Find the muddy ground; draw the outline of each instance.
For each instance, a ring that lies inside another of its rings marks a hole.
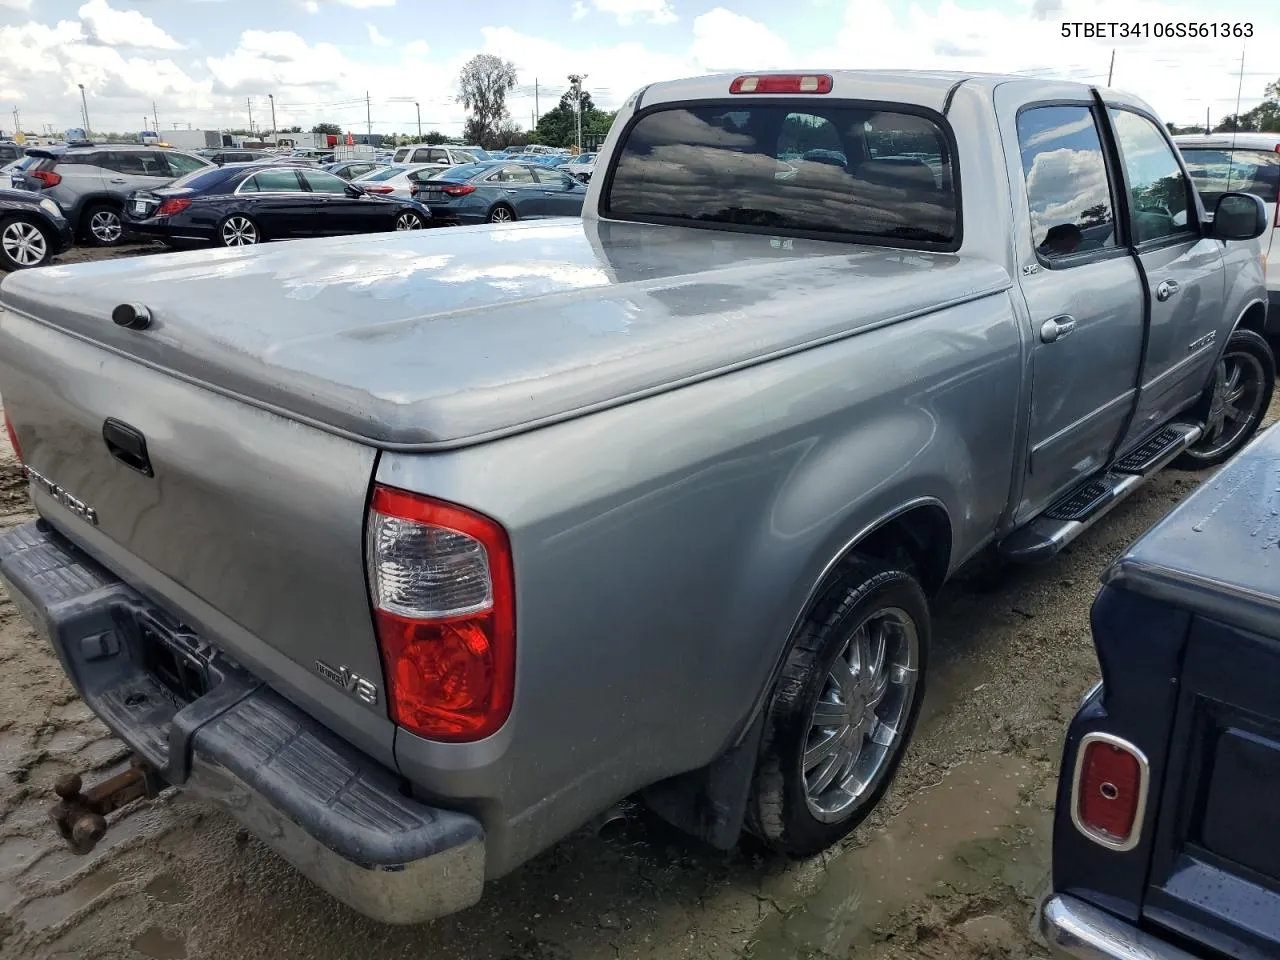
[[[936,602],[933,661],[924,715],[908,757],[883,807],[838,850],[802,864],[777,860],[746,841],[729,854],[707,850],[637,813],[602,835],[584,830],[503,880],[491,883],[478,907],[431,925],[408,929],[379,927],[331,900],[221,814],[175,794],[120,816],[101,846],[88,857],[75,857],[60,846],[45,816],[55,778],[71,770],[111,770],[126,753],[78,700],[48,648],[37,640],[0,593],[0,957],[158,960],[266,958],[472,960],[615,960],[851,958],[878,960],[1045,957],[1031,929],[1035,905],[1048,883],[1050,826],[1061,737],[1081,695],[1098,677],[1086,619],[1100,572],[1109,561],[1204,478],[1170,471],[1139,492],[1049,566],[999,575],[977,568],[954,581]],[[29,519],[31,511],[8,444],[0,437],[0,529]]]

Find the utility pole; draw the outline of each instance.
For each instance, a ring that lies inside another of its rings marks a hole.
[[[1207,105],[1206,109],[1205,130],[1205,135],[1209,136],[1211,133],[1210,109]]]
[[[571,86],[570,90],[573,97],[576,120],[576,140],[579,151],[581,151],[582,136],[581,131],[582,112],[581,107],[581,99],[583,90],[582,83],[586,75],[568,75]]]
[[[268,94],[271,108],[272,128],[272,135],[273,145],[278,145],[278,138],[274,108],[274,94]]]
[[[370,96],[368,91],[366,91],[367,131],[371,138],[372,131],[371,120],[371,111]]]
[[[415,108],[417,116],[418,139],[420,143],[422,140],[422,127],[419,102],[415,101]]]
[[[15,106],[12,113],[14,122],[14,128],[15,136],[21,133],[19,110],[17,106]]]
[[[251,98],[246,97],[246,101],[248,110],[249,124],[249,133],[252,138],[253,132],[253,122],[252,113]]]
[[[157,134],[159,133],[160,129],[158,121],[158,114],[155,101],[153,99],[153,113],[152,117],[154,122],[154,129]]]
[[[1115,59],[1115,49],[1113,48],[1111,52],[1110,66],[1109,68],[1107,86],[1110,87],[1112,83],[1112,79]]]
[[[535,101],[533,127],[536,127],[540,110],[539,99],[539,84],[537,79],[535,76]]]
[[[92,139],[92,132],[87,109],[87,100],[84,86],[81,82],[78,86],[80,90],[82,98],[82,108],[85,125],[85,133],[87,138]]]

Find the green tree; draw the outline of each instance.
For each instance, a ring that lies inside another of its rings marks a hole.
[[[437,130],[430,130],[424,135],[423,140],[426,143],[432,145],[444,143],[449,139],[441,132]]]
[[[463,67],[458,80],[459,93],[457,98],[469,113],[463,132],[466,140],[486,148],[492,145],[503,122],[509,115],[506,103],[507,94],[516,86],[516,69],[513,63],[490,54],[478,54]]]
[[[310,132],[319,134],[334,135],[342,135],[342,130],[337,124],[329,123],[319,123],[312,127]]]
[[[536,129],[530,132],[530,141],[558,147],[568,147],[576,144],[577,122],[572,95],[567,91],[561,98],[557,106],[540,117]],[[607,134],[617,113],[602,111],[596,107],[589,92],[584,90],[581,97],[582,131],[584,138],[590,134]]]

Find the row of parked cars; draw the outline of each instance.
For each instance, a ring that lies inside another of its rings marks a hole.
[[[566,159],[558,154],[491,154],[481,148],[420,145],[400,148],[387,164],[363,159],[337,161],[321,167],[313,158],[233,149],[201,151],[195,154],[153,146],[95,144],[29,148],[2,171],[14,189],[0,189],[0,267],[11,270],[45,265],[73,243],[112,247],[131,236],[162,240],[178,248],[200,244],[243,245],[282,239],[576,215],[580,213],[588,179],[556,170]]]

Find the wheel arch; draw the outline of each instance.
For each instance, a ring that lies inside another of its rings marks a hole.
[[[1271,336],[1266,329],[1267,305],[1262,299],[1255,299],[1248,303],[1238,317],[1230,332],[1240,329],[1250,329],[1271,340]]]
[[[123,214],[124,206],[124,201],[119,197],[105,191],[88,193],[79,196],[67,219],[76,226],[77,231],[87,229],[87,215],[90,209],[96,205],[107,205],[115,208]]]

